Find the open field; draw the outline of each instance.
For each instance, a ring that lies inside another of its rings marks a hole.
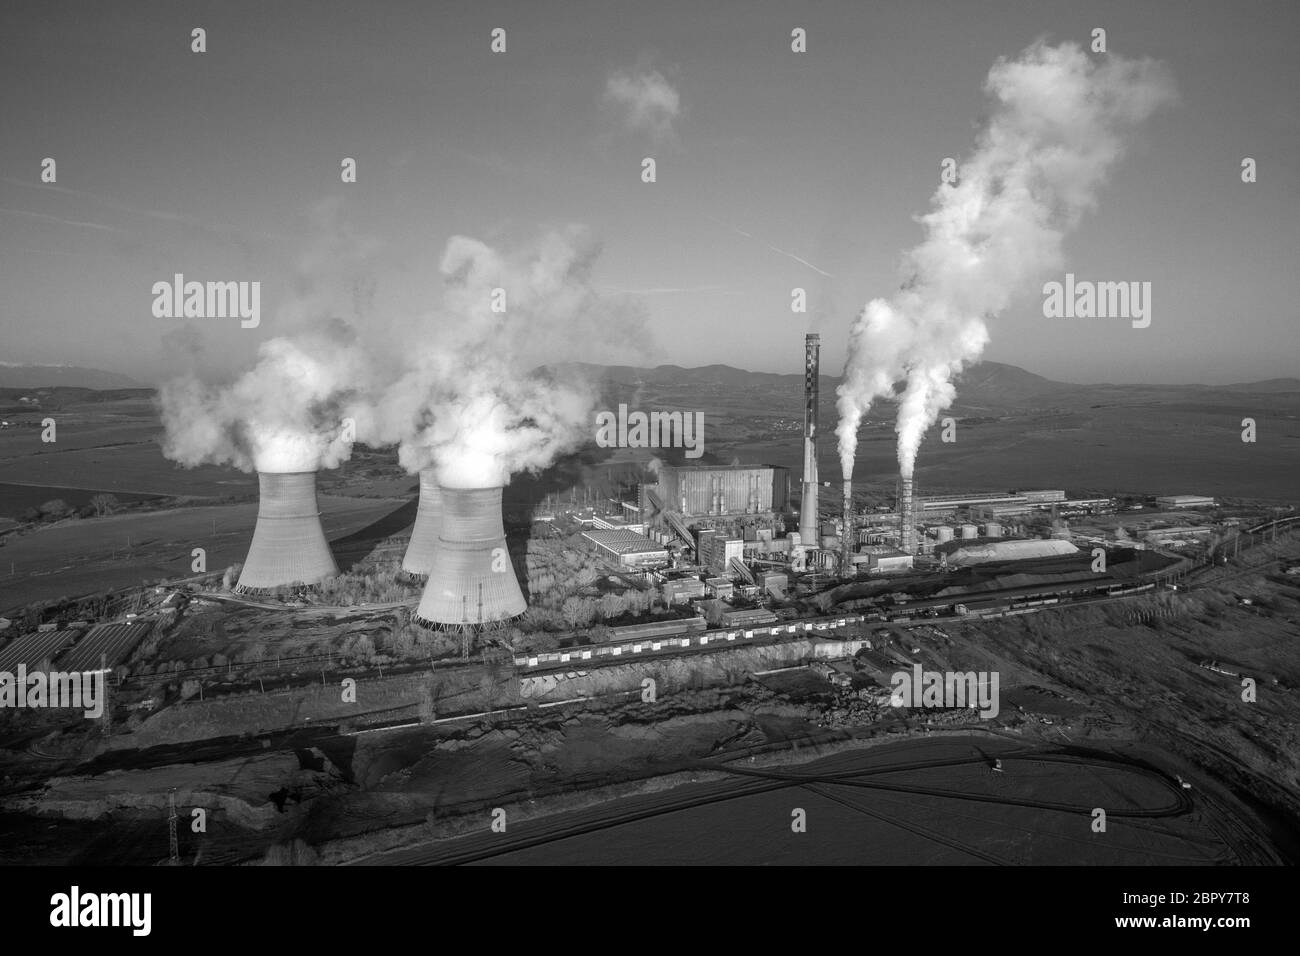
[[[172,509],[148,514],[135,513],[69,521],[10,539],[0,554],[0,609],[56,598],[108,590],[150,580],[191,576],[192,548],[206,549],[208,570],[218,570],[244,559],[256,519],[257,503]],[[326,536],[334,540],[353,535],[408,504],[402,500],[337,498],[323,495],[319,498]]]

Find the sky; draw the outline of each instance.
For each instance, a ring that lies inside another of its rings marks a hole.
[[[650,337],[633,351],[595,338],[575,345],[572,360],[801,371],[804,332],[821,333],[823,371],[840,373],[851,323],[867,301],[896,291],[901,254],[918,243],[944,158],[968,155],[990,106],[983,82],[998,56],[1013,57],[1038,38],[1089,44],[1093,27],[1105,28],[1109,53],[1163,60],[1177,82],[1179,102],[1141,126],[1080,227],[1065,239],[1066,269],[1080,279],[1152,282],[1152,324],[1137,330],[1125,319],[1044,318],[1041,280],[1012,291],[1010,307],[990,321],[986,357],[1067,382],[1227,383],[1298,375],[1297,253],[1300,248],[1300,59],[1294,52],[1300,9],[1294,2],[707,2],[188,3],[6,2],[0,21],[0,361],[86,365],[157,383],[187,363],[216,378],[246,368],[260,343],[319,313],[338,316],[378,338],[440,297],[439,262],[450,237],[462,234],[508,250],[575,223],[590,229],[602,247],[591,281],[603,294],[644,305]],[[178,273],[193,281],[260,281],[262,323],[245,329],[236,318],[156,318],[152,286]],[[791,313],[791,289],[807,290],[808,314]],[[1241,182],[1242,158],[1257,160],[1257,182]],[[357,182],[340,181],[343,158],[357,160]],[[206,53],[191,52],[192,28],[206,30]],[[806,30],[807,52],[791,52],[792,29]],[[40,181],[44,158],[56,159],[57,182]],[[642,182],[643,158],[656,160],[656,182]],[[493,29],[505,29],[506,52],[491,51]]]

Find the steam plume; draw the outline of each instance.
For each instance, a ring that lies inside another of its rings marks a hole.
[[[895,383],[904,381],[897,407],[898,458],[902,476],[911,477],[922,436],[955,398],[954,376],[979,357],[990,337],[984,320],[1003,311],[1015,293],[1022,292],[1035,277],[1061,266],[1063,238],[1095,204],[1096,191],[1123,152],[1126,133],[1175,96],[1173,81],[1161,65],[1151,60],[1129,60],[1113,55],[1093,60],[1074,43],[1051,46],[1039,41],[1012,60],[1000,57],[988,74],[984,90],[995,100],[993,113],[972,155],[959,165],[958,185],[941,185],[931,199],[931,211],[918,219],[925,229],[925,241],[904,255],[902,288],[890,299],[874,299],[864,307],[851,331],[844,379],[838,390],[838,440],[843,476],[852,477],[859,422],[875,400],[894,394]]]
[[[374,428],[379,443],[400,443],[399,461],[411,473],[434,466],[443,487],[491,487],[507,483],[511,473],[540,470],[590,436],[597,389],[571,376],[563,379],[536,367],[580,354],[590,358],[593,347],[629,345],[638,339],[645,316],[638,308],[596,296],[589,282],[598,250],[585,231],[573,227],[548,233],[523,251],[507,255],[477,240],[455,235],[446,246],[441,264],[445,288],[440,311],[409,369],[380,397]],[[504,290],[505,312],[492,310],[496,290]]]
[[[350,455],[353,435],[344,422],[365,410],[364,388],[371,376],[367,356],[357,345],[351,328],[338,319],[316,325],[294,338],[275,338],[262,343],[257,364],[230,386],[209,386],[190,373],[161,386],[158,401],[164,427],[163,454],[189,468],[203,463],[228,464],[249,472],[303,472],[336,467]]]

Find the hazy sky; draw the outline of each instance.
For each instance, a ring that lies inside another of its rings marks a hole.
[[[1293,2],[695,2],[75,3],[5,1],[0,13],[0,361],[84,364],[155,382],[197,353],[209,367],[237,368],[264,339],[285,331],[286,303],[309,304],[367,328],[388,327],[382,317],[419,311],[439,296],[438,260],[449,237],[459,233],[508,247],[570,222],[589,225],[604,244],[594,284],[644,299],[656,344],[636,364],[727,365],[798,373],[805,330],[822,332],[824,370],[839,374],[850,322],[866,300],[893,292],[900,253],[915,243],[944,159],[969,153],[988,105],[981,85],[997,56],[1013,56],[1038,37],[1087,44],[1093,27],[1105,27],[1110,52],[1165,60],[1176,79],[1182,101],[1144,125],[1084,225],[1066,240],[1068,267],[1079,279],[1151,281],[1152,325],[1134,330],[1126,319],[1044,319],[1039,281],[993,322],[987,357],[1067,381],[1220,383],[1298,374],[1297,253],[1300,248],[1300,59],[1295,52],[1300,5]],[[237,319],[155,319],[151,286],[179,271],[189,279],[261,281],[262,326],[242,330]],[[808,289],[810,315],[790,313],[793,286]],[[42,158],[57,159],[57,185],[40,183]],[[358,183],[340,182],[342,158],[357,159]],[[207,29],[207,53],[191,53],[191,28]],[[1240,161],[1257,159],[1258,183],[1241,183]],[[807,30],[807,53],[790,52],[792,28]],[[641,182],[641,159],[656,158],[658,182]],[[489,50],[494,27],[506,29],[506,53]],[[596,342],[574,360],[608,360]]]

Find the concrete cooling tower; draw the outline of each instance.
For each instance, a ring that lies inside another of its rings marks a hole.
[[[258,516],[251,544],[235,591],[242,593],[255,592],[293,584],[315,584],[327,577],[338,574],[338,569],[324,534],[316,494],[316,476],[314,472],[288,473],[259,473],[260,494]]]
[[[405,574],[413,578],[427,578],[432,568],[442,522],[442,492],[436,480],[434,470],[425,470],[420,473],[419,503],[411,537],[403,558],[401,569]]]
[[[507,552],[502,515],[502,487],[472,489],[442,488],[442,523],[428,578],[416,616],[418,622],[427,626],[485,625],[504,621],[518,616],[526,610],[526,604]]]

